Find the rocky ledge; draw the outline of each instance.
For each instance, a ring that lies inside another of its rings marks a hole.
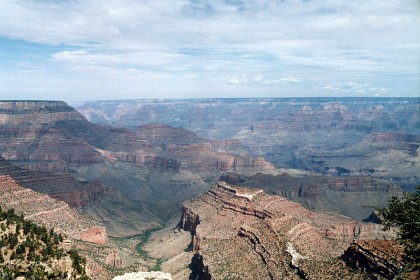
[[[193,259],[193,273],[196,279],[271,279],[350,279],[364,279],[363,272],[352,270],[340,257],[346,249],[355,238],[371,239],[382,238],[394,238],[394,233],[385,236],[379,225],[358,222],[341,215],[311,211],[304,208],[299,204],[278,196],[270,196],[259,190],[231,186],[223,182],[220,182],[201,197],[184,203],[183,212],[180,227],[193,233],[193,241],[192,248],[196,253]]]

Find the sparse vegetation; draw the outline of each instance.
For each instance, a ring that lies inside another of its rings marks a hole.
[[[23,215],[17,215],[12,208],[4,211],[0,206],[0,279],[14,279],[19,276],[23,276],[27,279],[67,279],[67,273],[58,269],[53,269],[52,263],[61,259],[66,256],[70,256],[72,261],[73,271],[70,279],[89,279],[86,275],[85,268],[86,260],[75,251],[65,252],[61,245],[64,239],[63,235],[55,232],[53,228],[47,230],[46,226],[40,226],[30,221],[24,219]]]
[[[140,255],[146,260],[154,260],[156,261],[155,265],[149,267],[148,270],[151,271],[160,271],[163,260],[159,258],[156,259],[151,257],[149,253],[143,249],[143,247],[148,241],[151,236],[152,233],[161,228],[156,228],[158,229],[153,229],[145,231],[142,235],[141,233],[142,238],[141,242],[136,245],[136,252]]]

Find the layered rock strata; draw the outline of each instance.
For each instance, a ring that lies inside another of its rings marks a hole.
[[[100,196],[112,194],[113,190],[105,187],[98,181],[79,181],[66,173],[61,173],[39,172],[26,170],[13,165],[0,156],[0,175],[6,175],[11,177],[19,185],[26,188],[29,188],[37,192],[47,194],[51,197],[66,202],[71,207],[76,208],[87,207],[96,199]]]
[[[20,186],[9,176],[0,175],[0,205],[5,209],[12,208],[21,213],[28,219],[51,228],[55,228],[57,232],[62,232],[73,238],[98,244],[106,244],[107,240],[106,230],[102,225],[95,221],[79,214],[64,202],[55,200],[46,195],[38,193]]]
[[[389,237],[394,237],[393,232],[386,236],[379,225],[357,222],[349,218],[335,214],[311,211],[294,202],[278,196],[270,196],[259,190],[231,186],[223,182],[219,182],[216,186],[211,188],[206,194],[194,200],[184,203],[183,213],[180,225],[184,229],[189,230],[193,235],[193,243],[192,247],[196,254],[193,260],[194,271],[196,279],[222,279],[232,277],[244,279],[280,279],[284,278],[297,279],[333,279],[340,275],[357,279],[364,279],[360,272],[352,272],[340,258],[344,251],[355,238],[371,239]]]
[[[363,271],[372,279],[394,279],[401,275],[401,270],[404,265],[403,257],[404,253],[404,249],[399,243],[394,240],[355,240],[345,252],[342,257],[353,268]]]
[[[261,159],[229,154],[226,150],[236,146],[228,141],[216,142],[200,138],[194,133],[181,128],[174,128],[166,125],[154,124],[143,125],[134,131],[100,126],[90,123],[80,114],[63,102],[37,101],[1,101],[0,106],[0,133],[2,153],[3,157],[20,166],[34,170],[51,171],[62,171],[105,162],[112,164],[119,162],[131,163],[139,167],[161,168],[174,170],[185,169],[200,171],[224,171],[238,169],[256,169],[273,168],[270,164]]]

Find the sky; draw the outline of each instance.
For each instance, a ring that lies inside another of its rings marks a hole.
[[[72,102],[89,100],[171,98],[302,97],[363,97],[396,97],[401,96],[420,97],[420,0],[263,0],[257,1],[235,0],[106,0],[0,0],[0,99],[35,99],[62,100]]]

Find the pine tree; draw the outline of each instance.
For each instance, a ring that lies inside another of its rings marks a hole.
[[[416,189],[416,193],[404,193],[404,195],[401,199],[393,196],[388,203],[388,207],[379,210],[379,214],[386,230],[393,226],[399,226],[399,238],[401,242],[405,247],[406,257],[407,261],[411,262],[420,266],[420,192],[420,184]]]

